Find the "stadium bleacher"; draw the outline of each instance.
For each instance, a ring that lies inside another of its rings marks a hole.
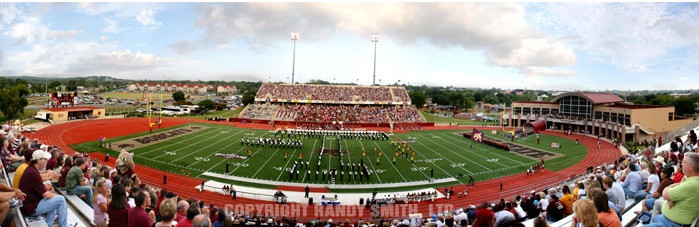
[[[332,122],[355,123],[418,123],[425,122],[424,118],[416,108],[410,105],[410,99],[404,87],[369,86],[331,85],[283,84],[263,84],[256,96],[255,103],[247,106],[240,114],[239,118],[262,120],[304,122]]]

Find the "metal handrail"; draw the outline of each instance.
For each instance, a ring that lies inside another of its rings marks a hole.
[[[25,227],[27,226],[27,224],[21,212],[19,207],[16,207],[15,210],[16,210],[16,214],[15,218],[20,220],[19,221],[20,226]],[[6,170],[4,164],[1,169],[2,169],[2,173],[4,181],[9,185],[12,186],[11,183],[12,181],[9,180],[9,177]],[[4,220],[0,220],[1,223]]]

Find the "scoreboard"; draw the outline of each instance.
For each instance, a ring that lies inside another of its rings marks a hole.
[[[51,92],[50,95],[51,105],[55,107],[58,106],[73,106],[74,104],[74,100],[78,93],[74,92]]]

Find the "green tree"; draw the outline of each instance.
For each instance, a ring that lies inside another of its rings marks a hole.
[[[646,99],[651,101],[651,104],[655,105],[672,106],[674,102],[674,97],[666,93],[662,94],[660,94],[649,100],[647,96]]]
[[[25,96],[29,94],[29,89],[23,84],[17,84],[19,85],[5,87],[4,89],[0,90],[0,97],[3,97],[0,100],[0,110],[4,115],[6,119],[16,119],[24,112],[24,108],[28,105],[28,101]]]
[[[181,91],[176,91],[174,92],[173,92],[172,96],[175,101],[181,101],[185,100],[185,96],[183,92]]]
[[[695,104],[695,100],[691,99],[693,98],[689,96],[683,96],[674,100],[674,105],[676,113],[676,115],[689,116],[695,113],[695,108],[696,108]]]
[[[421,108],[425,103],[426,98],[425,94],[421,91],[416,90],[412,90],[408,93],[412,103],[414,105],[418,108]]]
[[[254,102],[255,97],[256,93],[256,91],[247,91],[243,94],[241,102],[244,104],[242,105],[246,105]]]
[[[199,108],[204,109],[203,112],[205,112],[205,110],[212,110],[215,108],[215,104],[212,100],[208,99],[206,99],[197,103],[197,106],[198,104]]]
[[[76,81],[74,80],[69,80],[66,85],[66,90],[69,91],[77,91],[77,87],[78,85]]]
[[[493,95],[488,95],[482,100],[486,103],[491,104],[498,104],[499,102],[497,96]]]
[[[55,91],[59,88],[58,87],[62,85],[61,82],[57,81],[50,81],[52,82],[48,83],[48,90],[51,91]]]

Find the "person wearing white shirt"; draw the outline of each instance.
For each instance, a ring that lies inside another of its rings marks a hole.
[[[644,190],[640,190],[636,193],[633,195],[635,201],[640,201],[644,199],[646,199],[647,196],[652,194],[656,192],[659,186],[660,182],[659,177],[655,174],[651,174],[648,178],[646,187]]]
[[[455,225],[456,224],[462,223],[461,222],[461,220],[467,220],[468,222],[468,216],[467,212],[463,212],[463,211],[458,214],[459,215],[454,216]]]

